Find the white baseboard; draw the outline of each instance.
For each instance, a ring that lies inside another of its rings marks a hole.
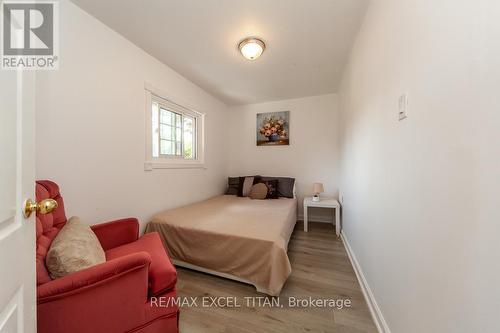
[[[366,280],[362,270],[350,245],[343,231],[341,231],[341,238],[356,275],[359,282],[365,299],[368,305],[370,312],[379,332],[382,333],[391,333],[391,332],[384,317]]]

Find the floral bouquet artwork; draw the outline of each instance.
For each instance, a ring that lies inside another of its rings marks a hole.
[[[284,112],[262,113],[257,115],[257,146],[274,145],[289,145],[289,111],[282,111]]]

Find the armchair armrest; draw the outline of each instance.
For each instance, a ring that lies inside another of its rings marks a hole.
[[[100,264],[60,278],[41,285],[37,289],[37,300],[38,304],[48,302],[59,298],[66,297],[79,292],[82,292],[95,286],[107,283],[131,272],[143,270],[145,274],[144,284],[147,286],[149,266],[151,262],[151,256],[146,252],[138,252],[118,258]]]
[[[37,291],[37,322],[38,332],[62,333],[111,332],[126,332],[145,323],[144,307],[148,300],[148,273],[151,257],[147,252],[138,252],[126,256],[114,259],[38,286]]]
[[[101,245],[105,251],[116,247],[136,241],[138,239],[139,231],[139,224],[137,218],[127,218],[124,219],[98,224],[91,226],[91,228],[96,235]]]

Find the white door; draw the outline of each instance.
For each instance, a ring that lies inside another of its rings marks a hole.
[[[22,209],[24,200],[28,198],[34,199],[34,183],[35,179],[34,158],[34,71],[25,72],[0,69],[0,333],[36,332],[35,257],[35,213],[28,218],[23,218]]]

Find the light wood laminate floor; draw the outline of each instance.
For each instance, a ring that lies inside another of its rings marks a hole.
[[[178,267],[178,295],[182,297],[198,297],[198,307],[182,306],[180,316],[180,333],[210,333],[215,332],[240,333],[317,332],[348,332],[352,333],[369,332],[377,332],[356,277],[341,240],[336,237],[331,224],[311,223],[308,234],[303,231],[303,224],[298,222],[294,231],[289,246],[289,255],[292,267],[292,273],[281,292],[280,301],[285,307],[257,307],[247,306],[245,296],[265,296],[256,292],[253,286]],[[351,299],[352,307],[340,310],[328,308],[288,308],[288,297],[304,298],[308,297],[317,298]],[[209,308],[201,306],[200,298],[209,296],[234,296],[241,307]]]

